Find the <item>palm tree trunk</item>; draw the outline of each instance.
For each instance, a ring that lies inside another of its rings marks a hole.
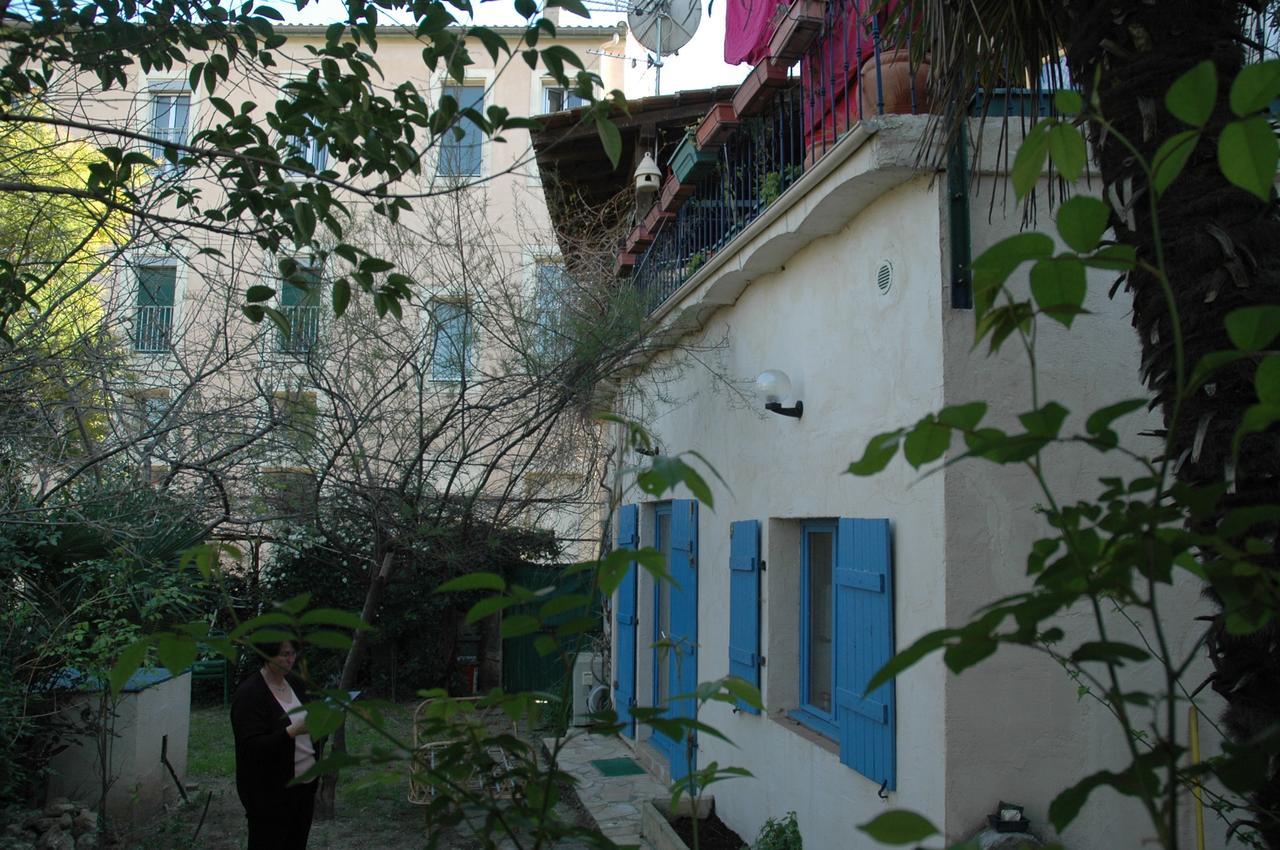
[[[1165,110],[1164,96],[1176,78],[1205,59],[1213,59],[1219,78],[1219,104],[1187,168],[1160,199],[1158,211],[1160,234],[1183,341],[1186,374],[1207,353],[1233,349],[1224,327],[1225,315],[1238,308],[1280,301],[1280,226],[1273,206],[1227,183],[1217,162],[1217,138],[1230,116],[1228,89],[1244,62],[1242,5],[1224,0],[1163,0],[1159,3],[1079,1],[1066,3],[1067,61],[1074,79],[1091,95],[1095,87],[1102,113],[1150,161],[1162,142],[1185,127]],[[1242,361],[1219,372],[1210,383],[1184,400],[1175,418],[1177,391],[1174,314],[1157,279],[1137,270],[1124,281],[1133,298],[1133,321],[1142,345],[1142,375],[1162,409],[1177,481],[1197,488],[1228,484],[1221,511],[1280,501],[1280,461],[1275,431],[1244,440],[1238,465],[1231,462],[1232,441],[1246,408],[1257,401],[1253,383],[1258,361]],[[1280,636],[1274,624],[1246,636],[1228,634],[1220,599],[1210,636],[1213,687],[1227,702],[1223,723],[1237,742],[1244,742],[1280,720]],[[1092,128],[1091,141],[1118,240],[1134,246],[1143,260],[1154,261],[1156,245],[1145,181],[1130,152],[1115,137]],[[1254,820],[1269,848],[1280,848],[1280,780],[1273,760],[1267,783],[1254,794]],[[1273,546],[1260,562],[1271,570],[1280,569]],[[1278,527],[1262,532],[1274,541]]]

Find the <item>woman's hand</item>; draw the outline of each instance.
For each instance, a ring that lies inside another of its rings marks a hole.
[[[309,734],[305,718],[300,718],[288,726],[286,731],[291,738],[296,738],[300,735]]]

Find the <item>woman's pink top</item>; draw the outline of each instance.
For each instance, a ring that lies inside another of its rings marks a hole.
[[[294,777],[302,775],[316,763],[314,744],[309,734],[300,734],[294,738]],[[283,698],[272,688],[272,695],[289,716],[291,723],[300,720],[305,720],[306,714],[291,687],[288,687],[287,695]]]

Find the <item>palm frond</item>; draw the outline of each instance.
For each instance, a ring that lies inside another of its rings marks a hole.
[[[1062,48],[1072,22],[1069,7],[1077,5],[1047,0],[921,0],[908,4],[877,0],[877,8],[894,9],[884,31],[893,44],[910,44],[915,60],[928,58],[931,68],[929,92],[935,116],[921,148],[941,158],[966,126],[977,91],[1007,88],[1031,89],[1033,96],[1041,91],[1066,85]],[[983,99],[979,111],[984,121],[991,99]]]

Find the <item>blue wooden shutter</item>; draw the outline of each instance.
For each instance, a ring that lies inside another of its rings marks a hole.
[[[678,661],[671,665],[670,693],[672,697],[694,694],[698,681],[697,670],[697,535],[698,503],[694,500],[672,500],[670,572],[675,584],[670,588],[670,616],[671,638],[679,653]],[[671,778],[677,780],[688,774],[690,762],[696,763],[694,756],[695,740],[691,733],[682,746],[678,746],[671,759]],[[670,699],[670,715],[693,718],[696,710],[696,700],[690,696],[683,699]]]
[[[836,697],[841,761],[877,783],[886,783],[888,789],[896,788],[894,685],[892,681],[864,695],[868,680],[892,657],[894,642],[890,528],[888,519],[841,519],[838,526],[835,580],[836,590]]]
[[[620,586],[616,615],[617,656],[614,660],[614,703],[619,722],[624,724],[624,734],[634,737],[635,725],[629,709],[635,704],[636,644],[637,626],[637,567],[633,560]],[[638,545],[638,505],[621,505],[618,514],[617,548],[635,550]]]
[[[731,523],[730,577],[729,674],[745,680],[759,688],[760,596],[760,523],[754,519]],[[740,708],[751,713],[760,713],[756,709],[739,701]]]

